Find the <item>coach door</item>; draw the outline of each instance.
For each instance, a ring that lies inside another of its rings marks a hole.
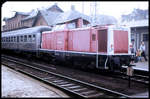
[[[107,29],[102,29],[104,30],[98,30],[98,51],[101,52],[107,52]]]

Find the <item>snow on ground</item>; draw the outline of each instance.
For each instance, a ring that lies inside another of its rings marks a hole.
[[[1,66],[2,70],[2,97],[63,97],[63,96],[49,89],[44,87],[38,83],[24,76],[19,74],[19,73],[12,70],[4,66]]]

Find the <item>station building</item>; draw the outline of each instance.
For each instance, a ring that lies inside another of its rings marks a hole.
[[[10,18],[4,18],[3,21],[5,21],[5,25],[2,28],[2,32],[12,31],[15,30],[20,29],[33,27],[38,26],[48,26],[52,27],[58,24],[68,24],[73,23],[75,26],[75,28],[78,28],[83,26],[84,25],[90,24],[90,17],[81,13],[77,11],[76,11],[74,6],[71,6],[71,7],[70,11],[65,12],[56,4],[55,4],[50,7],[41,9],[33,10],[30,12],[15,12],[14,16]]]
[[[142,19],[144,20],[140,20],[134,21],[134,20],[122,23],[123,24],[129,26],[131,31],[131,37],[132,43],[135,49],[135,51],[140,48],[141,41],[144,41],[146,48],[146,55],[149,56],[149,33],[148,29],[149,31],[148,19]]]

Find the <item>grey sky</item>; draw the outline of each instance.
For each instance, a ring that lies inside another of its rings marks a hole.
[[[82,8],[82,1],[77,2],[67,1],[57,1],[59,2],[53,1],[55,2],[50,1],[49,2],[47,1],[37,2],[33,1],[29,2],[22,2],[15,1],[11,2],[5,2],[2,6],[2,15],[1,20],[3,26],[4,24],[4,22],[2,20],[4,17],[9,17],[13,16],[14,12],[11,11],[29,12],[33,9],[41,8],[43,7],[45,8],[50,6],[54,4],[55,3],[64,11],[66,11],[70,10],[70,6],[73,5],[75,5],[75,9],[81,12],[83,11]],[[134,8],[147,9],[148,9],[148,1],[134,2],[136,1],[132,2],[128,1],[120,2],[115,1],[111,2],[106,1],[108,2],[101,1],[103,2],[98,1],[97,4],[97,14],[102,14],[109,15],[113,16],[118,19],[123,14],[128,14],[132,12]],[[91,3],[90,1],[86,2],[88,1],[84,2],[84,10],[84,14],[89,15],[90,15],[90,3]]]

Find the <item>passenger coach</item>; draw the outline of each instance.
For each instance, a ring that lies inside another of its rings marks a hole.
[[[8,32],[2,32],[2,49],[5,50],[18,52],[27,53],[34,53],[38,51],[40,47],[41,39],[41,34],[43,31],[47,31],[49,30],[50,32],[51,28],[50,27],[44,26],[39,26],[37,27],[29,28],[17,30],[12,31]]]

